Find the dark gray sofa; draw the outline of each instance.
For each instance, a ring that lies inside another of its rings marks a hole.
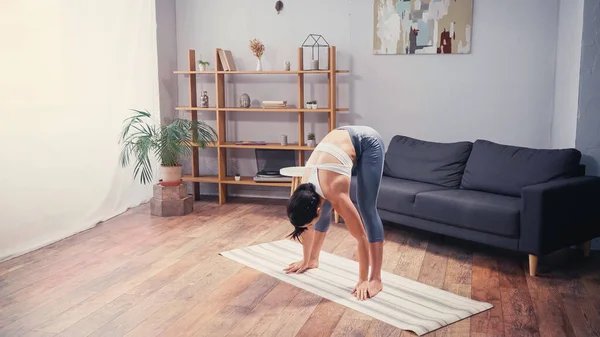
[[[589,244],[592,239],[600,236],[600,177],[585,176],[585,167],[580,164],[581,154],[577,149],[536,149],[504,145],[484,140],[472,142],[438,143],[397,135],[391,141],[386,151],[384,174],[378,200],[378,210],[382,219],[389,222],[529,254],[530,274],[535,276],[538,257],[575,244],[583,244],[585,255],[589,254]],[[356,203],[356,177],[352,178],[351,198]]]

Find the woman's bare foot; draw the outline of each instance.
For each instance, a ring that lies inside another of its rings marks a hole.
[[[381,292],[383,288],[381,280],[375,280],[375,279],[369,281],[368,292],[370,298],[374,297],[375,296],[380,292]]]
[[[318,262],[317,260],[313,260],[306,263],[302,260],[301,261],[295,262],[290,263],[288,267],[283,270],[288,274],[291,273],[301,273],[309,269],[319,268],[318,267]]]

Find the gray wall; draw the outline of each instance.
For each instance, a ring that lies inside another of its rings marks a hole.
[[[156,0],[157,46],[159,89],[160,115],[162,119],[170,119],[177,116],[175,112],[175,107],[177,104],[178,91],[177,78],[173,71],[177,70],[177,57],[176,26],[176,1]]]
[[[585,0],[585,5],[583,15],[583,30],[581,48],[578,111],[577,117],[576,148],[580,150],[583,154],[583,163],[587,165],[587,174],[598,176],[600,175],[600,0]],[[598,239],[593,242],[593,249],[600,249],[600,240]]]
[[[552,131],[552,148],[574,147],[575,143],[577,124],[577,115],[578,105],[581,49],[583,16],[584,0],[560,0],[557,48],[554,106],[554,115]]]
[[[600,0],[585,0],[585,5],[583,17],[583,28],[581,54],[579,88],[578,116],[576,138],[576,146],[584,155],[584,162],[587,166],[587,173],[593,175],[600,175],[600,62]]]
[[[248,47],[249,39],[258,38],[266,44],[263,69],[283,69],[284,61],[289,60],[293,68],[297,67],[297,49],[309,33],[323,34],[327,41],[338,48],[338,67],[350,69],[350,74],[339,76],[338,106],[351,108],[349,113],[339,115],[339,124],[366,124],[378,129],[387,143],[396,133],[436,141],[474,140],[481,137],[497,142],[536,147],[551,147],[554,110],[555,74],[559,10],[559,0],[536,0],[474,1],[472,53],[464,55],[374,55],[372,46],[374,15],[373,1],[327,0],[285,1],[285,9],[277,15],[273,0],[228,0],[226,6],[219,1],[178,0],[177,5],[177,28],[178,68],[185,69],[187,62],[187,49],[196,49],[196,57],[214,60],[214,49],[218,47],[231,50],[238,68],[254,70],[256,61]],[[278,141],[280,134],[287,133],[290,142],[297,140],[296,116],[292,114],[252,113],[229,113],[228,139]],[[240,94],[247,92],[253,100],[285,100],[296,105],[297,93],[295,76],[271,76],[229,75],[226,101],[235,105]],[[306,87],[306,98],[327,102],[325,76],[311,76]],[[256,173],[253,151],[242,149],[232,152],[240,159],[239,166],[244,176]],[[306,132],[315,132],[317,140],[326,133],[326,119],[318,114],[307,114]],[[207,175],[216,172],[216,150],[203,150],[201,172]],[[250,191],[249,187],[231,189],[249,195],[286,196],[286,191],[272,188]],[[199,76],[198,91],[207,90],[211,100],[215,98],[214,77]],[[179,104],[184,105],[188,101],[187,78],[179,75]],[[214,111],[198,114],[210,123],[215,123]],[[216,185],[207,185],[202,193],[216,192]]]
[[[187,61],[186,49],[196,49],[196,57],[214,60],[214,48],[231,49],[238,68],[255,70],[256,61],[248,47],[249,40],[256,37],[266,44],[263,69],[282,69],[285,60],[290,60],[293,68],[297,67],[297,49],[309,33],[323,34],[327,41],[338,48],[338,67],[350,69],[350,75],[340,75],[339,107],[350,107],[352,113],[340,115],[340,124],[367,124],[379,130],[387,142],[397,133],[439,141],[474,140],[481,137],[500,142],[523,145],[550,147],[554,102],[554,85],[558,28],[559,0],[534,0],[474,1],[472,54],[463,55],[373,55],[374,1],[327,0],[286,1],[283,12],[276,14],[273,0],[228,0],[226,6],[219,1],[178,0],[177,5],[177,40],[179,68],[185,68]],[[292,104],[296,103],[297,92],[295,76],[229,76],[231,83],[227,88],[227,101],[234,105],[241,93],[246,92],[255,100],[287,100]],[[296,115],[232,114],[236,120],[231,122],[230,138],[278,141],[281,132],[287,133],[291,141],[296,140]],[[325,103],[327,96],[324,76],[315,76],[306,89],[307,99],[314,98]],[[311,117],[307,128],[321,138],[326,130],[325,119]],[[198,80],[198,91],[206,90],[214,100],[214,79],[206,76]],[[187,103],[187,78],[179,76],[179,103]],[[205,118],[213,120],[213,112],[204,114]]]

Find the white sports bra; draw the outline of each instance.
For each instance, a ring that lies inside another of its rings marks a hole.
[[[325,198],[321,189],[318,176],[318,169],[323,169],[335,172],[351,178],[353,163],[351,159],[346,152],[345,152],[337,146],[330,143],[320,142],[314,150],[328,153],[335,157],[340,163],[326,163],[314,165],[310,164],[305,165],[308,168],[312,168],[308,180],[308,182],[313,184],[317,193],[322,197]]]

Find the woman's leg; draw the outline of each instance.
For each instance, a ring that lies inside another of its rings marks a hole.
[[[384,144],[379,136],[373,136],[368,139],[363,139],[364,148],[357,164],[357,202],[359,211],[366,231],[370,246],[371,274],[369,280],[373,287],[369,291],[372,297],[382,289],[381,280],[382,257],[383,253],[384,230],[382,222],[377,210],[377,200],[382,177],[385,152]]]

